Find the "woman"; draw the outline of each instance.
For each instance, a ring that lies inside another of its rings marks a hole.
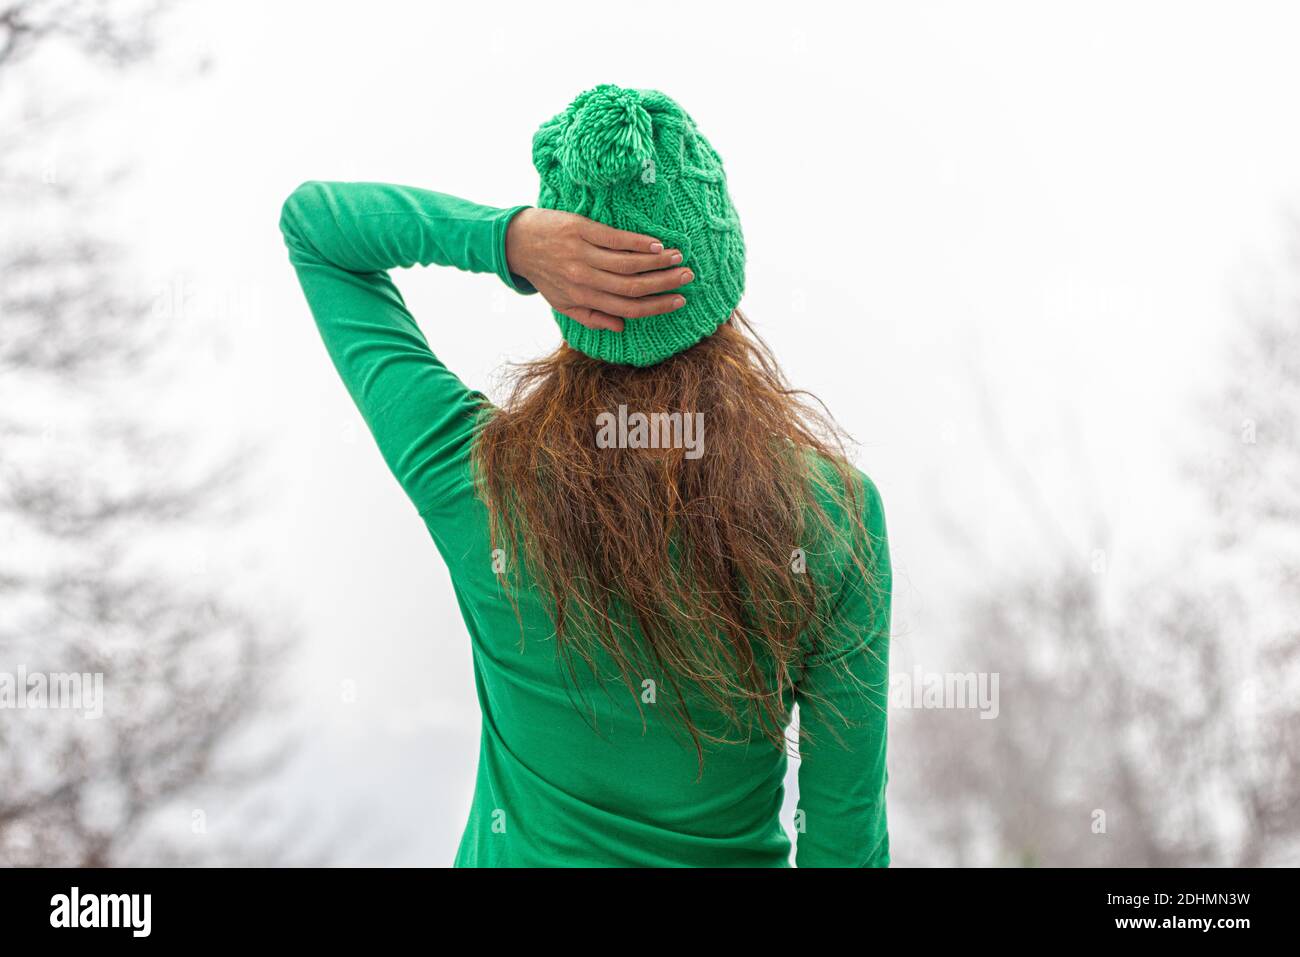
[[[582,94],[534,135],[533,160],[542,180],[538,207],[489,208],[433,191],[374,184],[306,182],[284,204],[281,226],[303,289],[335,366],[447,564],[472,645],[482,727],[476,791],[456,861],[457,866],[786,866],[791,846],[780,820],[792,705],[799,702],[800,806],[793,821],[797,865],[886,866],[888,851],[884,793],[890,572],[881,504],[874,486],[845,460],[834,426],[791,390],[737,307],[743,291],[745,248],[718,154],[669,96],[605,85]],[[564,340],[556,352],[516,369],[513,392],[500,409],[462,383],[433,353],[386,271],[419,263],[492,274],[519,294],[539,293],[550,305]]]

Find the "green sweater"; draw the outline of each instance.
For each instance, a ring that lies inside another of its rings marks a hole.
[[[603,688],[588,674],[581,714],[557,666],[552,623],[538,594],[525,588],[519,598],[525,641],[510,603],[504,599],[488,534],[488,515],[471,481],[470,462],[475,420],[489,400],[466,386],[433,354],[387,270],[433,264],[493,275],[518,293],[536,291],[507,268],[503,242],[509,221],[522,207],[496,209],[422,189],[377,184],[308,182],[296,189],[282,207],[281,228],[297,275],[330,356],[392,471],[423,520],[447,567],[470,640],[482,720],[476,788],[455,864],[467,866],[787,866],[791,844],[780,822],[787,756],[764,743],[707,746],[702,777],[695,752],[665,720],[644,719],[625,686],[612,675]],[[840,587],[831,640],[802,660],[786,708],[801,700],[800,802],[794,821],[798,866],[887,866],[889,859],[885,804],[890,569],[882,508],[874,485],[862,477],[879,589]],[[842,583],[852,579],[842,561],[833,564]]]

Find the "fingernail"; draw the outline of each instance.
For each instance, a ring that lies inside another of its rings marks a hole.
[[[680,252],[677,252],[672,254],[670,258],[671,263],[677,264],[682,262],[682,256]]]
[[[680,296],[676,296],[673,301],[676,308],[679,308],[685,305],[686,300]]]
[[[689,270],[685,270],[681,273],[679,284],[685,284],[691,282],[694,278],[693,273]]]
[[[664,248],[663,244],[658,242],[653,242],[651,245],[651,253],[659,253],[663,252]]]

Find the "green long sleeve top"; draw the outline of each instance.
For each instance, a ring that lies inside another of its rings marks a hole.
[[[581,714],[557,667],[552,621],[534,588],[517,596],[524,632],[501,588],[484,505],[476,495],[469,465],[477,418],[492,409],[484,394],[466,387],[434,354],[387,271],[395,267],[439,265],[493,275],[517,293],[536,291],[506,268],[505,235],[512,216],[524,207],[494,209],[437,192],[380,184],[307,182],[282,205],[281,227],[293,266],[329,354],[393,474],[409,497],[446,564],[470,640],[481,719],[480,753],[474,794],[455,866],[788,866],[791,843],[780,821],[787,756],[764,744],[707,746],[702,776],[695,753],[665,721],[645,720],[623,684],[611,674],[608,687],[587,687]],[[888,866],[889,854],[885,801],[890,569],[882,508],[876,488],[862,476],[877,587],[840,585],[830,640],[804,657],[786,699],[788,711],[800,701],[799,806],[792,824],[798,866]],[[836,573],[845,583],[853,578],[842,561]]]

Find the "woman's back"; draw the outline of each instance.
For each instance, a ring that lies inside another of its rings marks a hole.
[[[681,728],[668,715],[667,699],[677,692],[652,671],[636,676],[630,690],[608,655],[567,674],[557,653],[552,613],[544,594],[523,568],[514,606],[503,595],[503,577],[511,572],[507,552],[490,542],[487,509],[474,492],[468,454],[460,483],[423,516],[449,570],[470,638],[483,722],[474,802],[456,860],[457,866],[786,866],[791,846],[779,819],[787,767],[786,753],[759,737],[743,743],[705,743],[702,762]],[[833,663],[819,665],[833,700],[802,705],[802,723],[821,730],[827,760],[809,754],[801,768],[800,863],[887,863],[883,786],[888,574],[882,511],[873,486],[864,477],[878,578],[876,595],[850,595],[838,611],[841,630],[875,639],[853,669],[859,684],[847,683]],[[693,717],[716,738],[728,737],[727,718],[698,700]],[[819,675],[806,675],[807,657],[792,677],[807,689]],[[790,686],[782,694],[787,722],[797,694]],[[851,563],[839,555],[835,574],[848,575]],[[872,848],[866,859],[853,859],[864,843]]]
[[[651,674],[630,694],[611,660],[597,660],[595,672],[583,668],[567,679],[556,652],[554,627],[539,588],[517,588],[518,615],[502,594],[502,555],[493,560],[485,507],[474,498],[467,481],[462,494],[448,500],[449,509],[425,516],[447,564],[470,636],[477,690],[483,717],[475,797],[456,861],[458,866],[543,866],[624,865],[781,866],[791,850],[778,818],[786,768],[785,754],[765,745],[709,747],[701,777],[696,753],[679,731],[657,713],[660,690]]]

